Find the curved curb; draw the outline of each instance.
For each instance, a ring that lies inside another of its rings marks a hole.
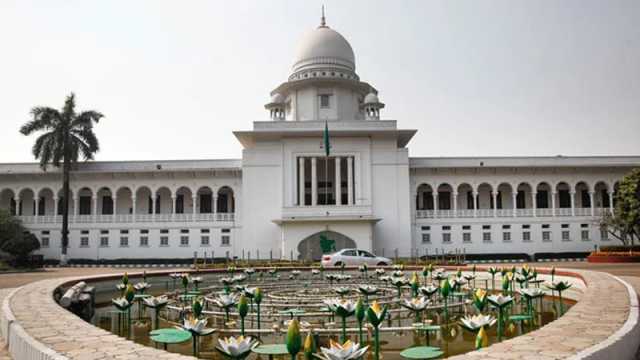
[[[604,341],[580,352],[574,356],[569,358],[569,360],[587,359],[594,360],[627,359],[635,359],[635,355],[640,344],[640,325],[638,295],[630,284],[615,275],[609,275],[613,278],[620,282],[626,287],[630,301],[628,318],[621,328]]]
[[[10,300],[20,288],[16,288],[9,293],[2,302],[2,307],[0,319],[1,332],[5,343],[8,347],[8,351],[14,359],[27,359],[50,360],[68,360],[68,358],[61,355],[35,339],[25,331],[21,325],[16,320],[10,306]]]

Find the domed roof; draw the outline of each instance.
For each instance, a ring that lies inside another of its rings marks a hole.
[[[284,103],[285,99],[283,95],[279,93],[276,93],[272,95],[271,99],[271,103],[275,103],[280,104]]]
[[[367,94],[365,98],[364,99],[364,103],[367,104],[375,103],[379,103],[379,99],[377,95],[376,94],[372,92],[372,93]]]
[[[312,31],[306,33],[299,45],[297,51],[293,66],[294,73],[304,70],[308,70],[314,68],[333,68],[346,71],[355,72],[355,57],[353,49],[346,39],[340,34],[327,26],[322,25]]]

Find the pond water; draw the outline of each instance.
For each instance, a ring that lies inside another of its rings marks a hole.
[[[367,278],[357,272],[348,273],[352,279],[332,283],[306,271],[294,278],[289,272],[280,271],[275,275],[264,274],[242,281],[239,286],[260,287],[265,295],[261,307],[261,325],[260,342],[267,344],[285,343],[287,322],[293,316],[282,312],[291,309],[304,310],[295,315],[302,323],[302,337],[306,336],[306,328],[318,329],[316,340],[320,346],[326,346],[330,338],[339,341],[342,329],[341,319],[326,311],[325,299],[340,297],[335,291],[338,286],[351,289],[343,298],[355,300],[359,297],[358,286],[364,283],[378,288],[377,294],[369,296],[369,302],[376,300],[390,308],[389,316],[382,325],[380,334],[381,356],[385,359],[401,359],[399,353],[409,347],[429,344],[440,348],[447,357],[475,350],[476,335],[461,327],[459,319],[465,315],[472,315],[477,312],[471,303],[471,288],[486,288],[491,293],[490,275],[478,273],[477,279],[470,284],[462,286],[448,301],[448,322],[445,318],[439,294],[432,296],[432,304],[416,320],[416,314],[399,305],[398,290],[390,283],[379,280],[376,275],[369,273]],[[116,286],[120,281],[103,281],[92,285],[96,286],[96,312],[92,320],[94,325],[146,346],[163,348],[149,339],[149,331],[154,329],[154,310],[136,304],[131,309],[131,324],[122,318],[118,320],[117,312],[110,299],[121,296]],[[167,294],[171,299],[169,305],[160,312],[158,328],[178,327],[182,317],[189,313],[190,302],[179,300],[178,296],[184,292],[179,279],[175,281],[167,276],[147,277],[151,287],[146,294],[158,295]],[[224,312],[212,303],[205,300],[205,316],[208,320],[208,327],[218,329],[213,335],[199,338],[199,359],[224,359],[215,349],[218,337],[238,336],[240,325],[234,309],[231,313],[230,322],[225,322]],[[560,311],[559,299],[546,296],[533,301],[533,320],[506,322],[503,340],[530,332],[556,319]],[[231,275],[224,273],[199,273],[204,281],[198,285],[203,297],[214,298],[224,291],[219,279]],[[514,304],[505,310],[505,317],[527,313],[526,303],[516,291]],[[254,306],[245,320],[246,334],[256,338],[257,324]],[[192,356],[192,342],[168,345],[167,351]],[[348,337],[353,341],[360,343],[356,318],[352,316],[347,319]],[[425,332],[413,328],[420,324],[440,325],[440,329],[429,333],[428,340]],[[496,324],[488,329],[489,345],[498,342]],[[363,331],[364,343],[372,347],[373,333],[366,325]],[[411,299],[411,290],[408,285],[401,289],[401,299]],[[575,302],[563,299],[562,311],[566,312]],[[492,314],[497,317],[497,313],[488,305],[483,314]],[[431,283],[431,279],[421,279],[421,283]],[[366,357],[373,358],[373,351],[368,351]],[[543,286],[539,283],[532,283],[529,287]],[[134,284],[142,279],[129,279]],[[253,353],[249,359],[260,358]]]

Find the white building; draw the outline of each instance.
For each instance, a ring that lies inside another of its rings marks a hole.
[[[270,102],[265,105],[271,120],[255,122],[252,130],[233,133],[244,147],[241,160],[91,162],[78,164],[72,175],[69,259],[157,258],[190,258],[197,252],[200,256],[293,257],[320,257],[319,236],[327,231],[337,247],[354,246],[381,254],[406,256],[465,248],[466,254],[574,252],[589,251],[596,245],[612,243],[599,231],[598,218],[612,207],[614,187],[624,174],[640,163],[640,157],[565,157],[409,158],[407,147],[416,130],[399,129],[396,121],[379,119],[385,105],[379,101],[376,89],[356,75],[354,51],[344,37],[324,24],[307,34],[299,47],[289,79],[272,91]],[[59,258],[61,218],[58,207],[61,197],[61,174],[55,168],[43,173],[36,163],[22,164],[0,164],[0,208],[10,209],[39,237],[45,258]],[[327,123],[331,139],[330,155],[326,158],[321,135]]]

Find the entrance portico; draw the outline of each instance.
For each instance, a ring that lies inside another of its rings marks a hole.
[[[373,251],[373,229],[376,223],[380,220],[372,217],[345,217],[328,218],[324,217],[290,218],[273,220],[273,222],[279,225],[281,233],[280,246],[283,258],[289,258],[309,260],[319,260],[319,255],[321,255],[321,251],[319,242],[308,247],[300,248],[301,242],[308,240],[316,235],[326,233],[329,240],[334,240],[336,245],[336,250],[347,247],[355,247],[362,250]]]

